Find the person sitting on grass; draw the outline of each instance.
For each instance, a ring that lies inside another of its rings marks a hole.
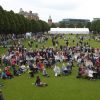
[[[25,65],[24,64],[20,66],[20,69],[22,72],[23,73],[27,70]]]
[[[37,73],[38,73],[38,68],[36,64],[36,63],[33,64],[34,72]]]
[[[7,76],[5,70],[3,70],[1,74],[1,79],[7,79]]]
[[[62,74],[67,75],[68,75],[68,70],[64,63],[63,62],[62,69]]]
[[[41,80],[39,76],[37,76],[35,84],[35,86],[44,87],[44,86],[48,86],[47,83],[45,83],[41,82]]]
[[[93,79],[93,72],[92,68],[89,68],[88,75],[88,79],[91,80]]]
[[[30,77],[34,77],[34,68],[32,63],[29,64],[29,69],[28,70],[30,71],[28,71],[30,75]]]
[[[16,67],[13,71],[13,75],[15,76],[19,76],[23,73],[22,72],[19,68],[17,71]]]
[[[84,76],[84,74],[85,70],[83,65],[80,65],[78,69],[78,74],[77,78],[80,78]]]
[[[28,69],[29,76],[30,78],[34,77],[34,74],[32,70]]]
[[[12,73],[8,70],[7,69],[6,74],[8,79],[14,78],[13,77]]]
[[[56,76],[60,76],[61,73],[59,72],[61,72],[59,67],[55,65],[54,70],[53,68],[55,75]]]
[[[67,66],[68,74],[71,74],[72,70],[72,65],[73,67],[72,62],[68,62]]]
[[[43,76],[49,77],[49,76],[45,68],[43,70]]]

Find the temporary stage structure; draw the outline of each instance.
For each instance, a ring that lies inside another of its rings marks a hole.
[[[87,28],[51,28],[49,32],[51,34],[89,34],[89,29]]]

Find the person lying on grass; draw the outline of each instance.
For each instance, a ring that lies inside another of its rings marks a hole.
[[[35,86],[44,87],[44,86],[48,86],[47,83],[41,82],[41,80],[39,76],[37,76],[35,84]]]

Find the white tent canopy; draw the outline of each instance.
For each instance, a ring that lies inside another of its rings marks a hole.
[[[69,33],[76,34],[89,34],[89,29],[87,28],[51,28],[49,32],[51,34],[71,34]]]

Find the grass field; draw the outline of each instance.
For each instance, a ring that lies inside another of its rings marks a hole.
[[[42,72],[39,73],[40,76],[42,81],[47,83],[49,85],[46,87],[36,87],[33,85],[31,84],[35,82],[36,76],[39,74],[35,74],[35,77],[33,78],[29,78],[29,76],[27,72],[22,75],[9,80],[1,80],[0,78],[0,81],[3,81],[4,85],[4,87],[2,87],[3,92],[5,99],[6,100],[100,100],[100,80],[90,80],[92,81],[85,79],[78,79],[76,78],[77,74],[77,67],[74,67],[72,71],[72,74],[68,76],[54,77],[53,69],[47,69],[48,72],[50,76],[51,77],[47,78],[42,76]],[[92,40],[88,42],[90,43],[90,45],[94,47],[99,47],[100,49],[100,42],[97,42],[93,40]],[[45,44],[46,47],[50,47],[51,45],[51,40],[49,39],[48,43]],[[59,39],[60,44],[64,44],[64,41],[61,39]],[[0,50],[0,54],[4,53],[4,51],[1,47]],[[23,43],[24,43],[27,48],[27,40],[24,40]],[[70,44],[70,45],[74,45],[71,41]],[[39,44],[39,49],[41,46],[41,44]],[[63,64],[57,64],[60,66]],[[35,44],[33,47],[34,48]]]

